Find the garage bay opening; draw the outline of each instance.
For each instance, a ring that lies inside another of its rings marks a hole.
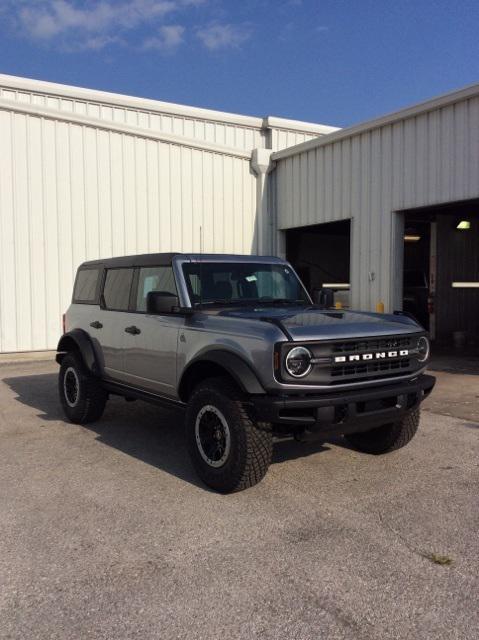
[[[430,332],[431,338],[439,345],[476,350],[479,346],[479,199],[458,203],[412,210],[405,212],[404,223],[403,309],[416,317]]]
[[[350,242],[351,224],[349,219],[343,221],[327,223],[286,230],[286,253],[288,261],[292,264],[310,293],[322,289],[333,289],[335,304],[346,308],[350,306]]]

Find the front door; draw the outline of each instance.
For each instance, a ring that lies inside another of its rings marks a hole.
[[[124,366],[126,382],[136,387],[140,387],[164,396],[175,397],[176,393],[177,367],[176,357],[179,331],[184,325],[184,318],[173,315],[150,315],[146,313],[146,296],[151,291],[159,291],[177,295],[177,291],[172,268],[168,266],[139,268],[135,307],[130,311],[128,320],[131,331],[125,333],[124,346]]]

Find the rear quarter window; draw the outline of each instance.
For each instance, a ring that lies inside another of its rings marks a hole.
[[[98,304],[98,298],[101,270],[100,268],[90,268],[88,269],[81,269],[78,271],[73,294],[73,303],[86,304]]]

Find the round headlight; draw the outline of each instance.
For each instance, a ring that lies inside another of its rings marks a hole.
[[[418,360],[419,362],[423,362],[427,360],[429,356],[430,348],[429,341],[425,336],[421,336],[418,340],[417,346]]]
[[[285,364],[286,369],[291,376],[299,378],[308,374],[312,368],[311,361],[312,355],[310,351],[304,347],[295,347],[289,351],[286,357]]]

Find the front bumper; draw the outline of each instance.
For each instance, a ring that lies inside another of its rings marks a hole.
[[[435,377],[423,374],[416,378],[396,385],[379,386],[355,391],[340,392],[317,395],[307,394],[301,396],[295,395],[276,395],[254,396],[250,398],[255,419],[259,422],[269,422],[285,431],[289,428],[292,432],[299,427],[325,435],[341,434],[365,431],[380,425],[395,422],[418,407],[424,398],[428,396],[435,384]]]

